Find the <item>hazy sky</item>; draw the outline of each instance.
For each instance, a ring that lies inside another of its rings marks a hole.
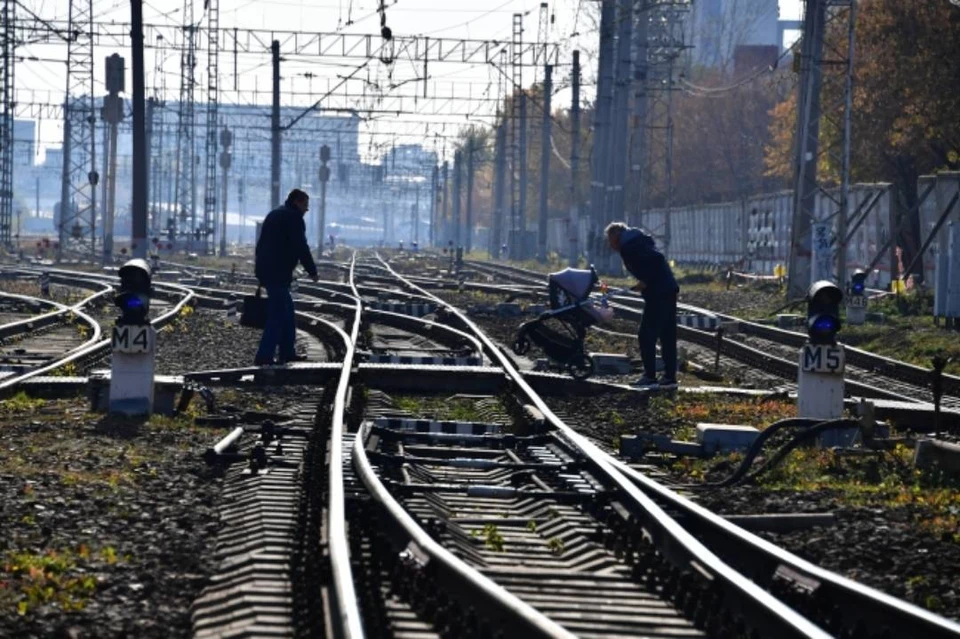
[[[349,85],[351,93],[377,92],[392,84],[401,84],[387,93],[404,96],[404,108],[451,109],[455,114],[447,116],[380,117],[364,125],[364,144],[371,157],[394,140],[413,143],[418,139],[452,135],[467,122],[489,122],[493,104],[477,102],[464,106],[448,99],[432,102],[422,99],[422,84],[415,81],[423,70],[412,62],[399,60],[389,67],[376,61],[359,72]],[[525,40],[536,40],[540,0],[387,0],[387,23],[396,35],[426,35],[432,38],[461,38],[510,41],[512,13],[524,13]],[[220,26],[273,30],[377,34],[380,27],[376,1],[370,0],[220,0]],[[65,81],[66,46],[58,43],[19,46],[17,55],[39,59],[19,61],[15,75],[20,102],[62,103]],[[563,88],[569,75],[570,52],[577,48],[596,49],[595,34],[584,36],[593,26],[590,13],[596,8],[596,0],[552,0],[549,39],[560,44],[560,66],[555,72],[555,84]],[[359,60],[335,58],[302,58],[283,61],[284,89],[304,93],[296,102],[307,106],[357,67]],[[501,79],[499,71],[489,65],[439,64],[429,70],[431,95],[497,98]],[[267,102],[270,77],[269,53],[237,57],[238,78],[233,79],[234,57],[220,56],[221,88],[232,89],[235,81],[244,92],[222,91],[222,103]],[[170,53],[158,60],[155,51],[146,51],[147,85],[167,99],[178,99],[180,54]],[[165,25],[181,24],[182,3],[175,0],[144,1],[145,23]],[[92,4],[97,21],[129,22],[129,0],[98,0]],[[24,0],[24,4],[44,20],[67,20],[69,0]],[[60,146],[62,132],[59,121],[43,120],[40,127],[40,145]],[[103,58],[117,51],[129,59],[129,53],[101,47],[95,51],[96,94],[103,93]],[[802,0],[779,0],[782,18],[799,18]],[[198,55],[197,71],[199,88],[205,88],[206,52]],[[201,27],[206,26],[202,1],[195,2],[195,16]],[[553,100],[555,105],[567,104],[570,93],[560,90]],[[364,103],[374,109],[379,101],[369,96]],[[533,69],[525,71],[525,84],[534,79]],[[18,8],[18,20],[30,20],[23,9]],[[583,71],[588,84],[594,70],[587,68]],[[158,75],[152,72],[158,62],[163,72]]]

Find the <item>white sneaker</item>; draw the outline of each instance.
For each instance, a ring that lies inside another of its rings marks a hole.
[[[645,376],[631,383],[631,386],[636,388],[647,389],[658,388],[659,386],[658,381],[654,378]]]

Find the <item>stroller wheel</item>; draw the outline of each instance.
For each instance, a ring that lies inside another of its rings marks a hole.
[[[528,338],[523,335],[518,336],[513,345],[513,351],[516,355],[521,356],[525,355],[530,349],[530,342]]]
[[[592,375],[594,371],[594,363],[591,357],[581,352],[573,355],[571,359],[567,362],[567,368],[572,377],[577,380],[582,380],[586,379]]]

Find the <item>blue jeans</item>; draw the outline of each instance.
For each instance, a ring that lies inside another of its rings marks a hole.
[[[675,380],[677,369],[677,294],[672,292],[659,298],[645,298],[644,311],[638,334],[640,352],[646,376],[651,379],[656,377],[656,343],[659,338],[661,345],[661,350],[664,363],[664,376]]]
[[[256,357],[258,361],[273,360],[278,344],[280,349],[279,358],[281,362],[291,360],[295,354],[295,321],[293,300],[287,285],[267,286],[268,304],[266,325],[264,330]]]

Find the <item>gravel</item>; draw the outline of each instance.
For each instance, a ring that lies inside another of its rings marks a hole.
[[[83,400],[58,400],[24,410],[11,409],[9,401],[2,409],[3,454],[0,458],[0,518],[5,522],[0,544],[0,636],[35,637],[118,637],[122,636],[163,637],[190,635],[189,606],[204,584],[211,568],[207,560],[217,526],[216,507],[220,481],[206,469],[198,454],[221,435],[221,431],[191,427],[188,420],[156,418],[141,426],[87,412]]]

